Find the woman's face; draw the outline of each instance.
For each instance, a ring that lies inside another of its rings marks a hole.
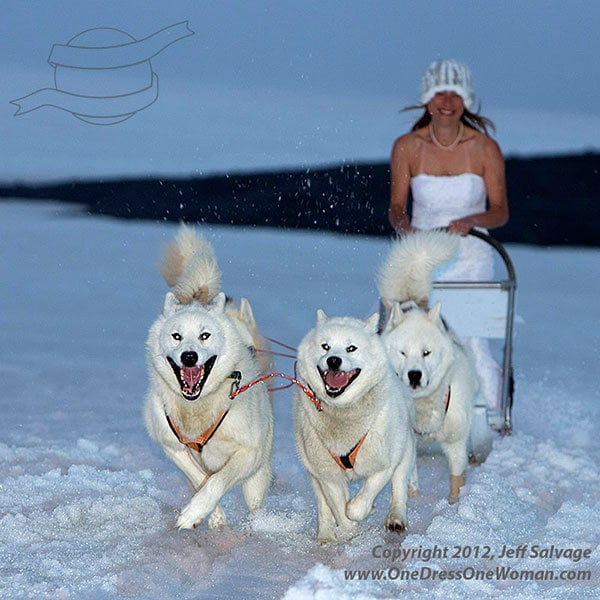
[[[431,114],[432,118],[456,119],[457,121],[461,117],[464,111],[464,103],[462,97],[455,92],[449,91],[443,91],[435,94],[428,104],[428,109]]]

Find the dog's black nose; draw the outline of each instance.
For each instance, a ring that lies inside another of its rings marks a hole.
[[[191,367],[195,366],[198,360],[198,356],[196,352],[192,351],[186,351],[181,354],[181,361],[183,365],[187,367]]]
[[[422,376],[422,372],[418,370],[412,370],[407,372],[407,374],[409,382],[412,387],[416,387],[420,385],[421,378]]]
[[[340,367],[342,363],[342,359],[336,356],[331,356],[327,358],[327,364],[330,369],[335,371],[339,370]]]

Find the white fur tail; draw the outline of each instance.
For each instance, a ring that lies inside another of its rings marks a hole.
[[[221,288],[221,275],[212,246],[209,241],[196,233],[193,228],[182,224],[175,239],[166,249],[159,266],[160,273],[181,303],[188,304],[195,300],[204,303],[209,303],[219,292]]]
[[[379,293],[385,305],[389,307],[396,302],[404,302],[413,301],[423,308],[427,306],[432,283],[431,279],[433,271],[456,254],[459,246],[459,236],[440,230],[422,230],[404,236],[394,242],[387,258],[379,271],[377,282]]]

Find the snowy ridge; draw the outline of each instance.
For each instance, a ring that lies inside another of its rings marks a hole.
[[[190,494],[183,478],[146,436],[140,414],[146,383],[143,340],[162,303],[165,285],[155,267],[163,245],[172,238],[177,226],[75,217],[58,204],[0,203],[0,234],[3,256],[0,267],[5,293],[0,295],[2,414],[6,416],[0,439],[0,588],[4,598],[102,598],[364,598],[552,598],[596,599],[600,564],[600,451],[596,431],[600,416],[600,400],[596,386],[599,308],[596,299],[598,285],[592,275],[600,251],[509,247],[519,277],[517,338],[515,351],[516,389],[513,436],[496,440],[487,462],[469,469],[459,504],[446,503],[447,471],[444,460],[436,450],[420,453],[421,495],[408,503],[409,531],[404,538],[386,533],[381,526],[387,507],[381,498],[351,545],[321,548],[315,544],[316,508],[313,494],[293,443],[290,389],[275,393],[274,480],[263,511],[248,517],[239,491],[226,495],[224,507],[231,519],[225,531],[176,531],[176,510]],[[375,271],[388,247],[387,240],[313,233],[212,227],[202,230],[213,245],[222,269],[223,289],[234,297],[247,296],[264,333],[294,346],[312,325],[317,307],[332,315],[364,316],[376,299]],[[511,568],[515,572],[591,573],[591,580],[459,579],[395,579],[400,570],[470,572]],[[351,580],[348,574],[366,570],[384,573],[387,579]],[[381,555],[399,548],[415,552],[404,561]],[[278,357],[277,370],[292,373],[293,360]],[[568,548],[590,551],[578,561],[563,554]],[[524,556],[500,557],[505,546],[514,552],[526,544]],[[448,557],[424,557],[436,548],[446,548]],[[456,546],[468,549],[469,556],[452,557]],[[540,558],[540,550],[554,555]]]

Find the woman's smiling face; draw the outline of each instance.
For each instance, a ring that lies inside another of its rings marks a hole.
[[[464,111],[464,102],[462,97],[455,92],[449,91],[443,91],[435,94],[428,104],[428,109],[432,116],[437,115],[443,117],[451,117],[460,118]]]

